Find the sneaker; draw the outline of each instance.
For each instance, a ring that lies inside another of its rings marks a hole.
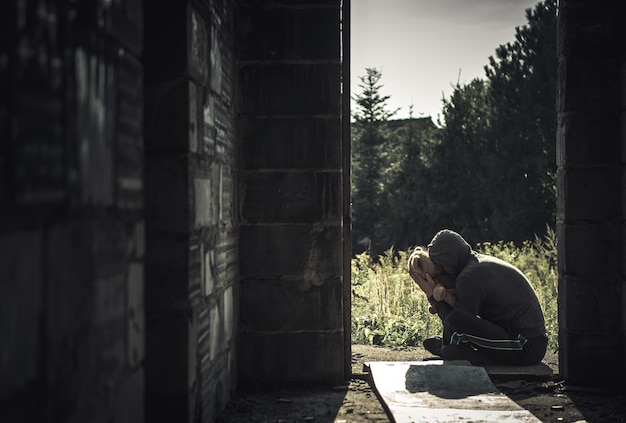
[[[438,356],[442,356],[442,336],[434,336],[427,338],[423,341],[423,345],[426,350],[432,354]]]

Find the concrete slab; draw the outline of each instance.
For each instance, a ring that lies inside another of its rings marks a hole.
[[[524,366],[489,365],[483,366],[490,377],[501,379],[514,379],[537,380],[548,379],[555,375],[551,367],[544,363],[540,363],[536,365]]]
[[[386,362],[367,362],[369,367],[375,389],[396,423],[423,422],[510,422],[535,423],[540,421],[528,411],[522,408],[498,390],[493,384],[484,368],[469,365],[464,362],[447,362],[439,359],[430,361]]]

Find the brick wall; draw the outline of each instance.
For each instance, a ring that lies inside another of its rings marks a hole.
[[[0,18],[0,175],[0,397],[4,400],[0,413],[1,421],[143,421],[143,397],[144,315],[143,290],[144,225],[142,191],[142,67],[139,59],[142,42],[141,0],[110,2],[21,1],[3,2]]]
[[[341,380],[344,376],[343,264],[342,201],[342,158],[340,0],[302,1],[265,0],[240,2],[239,27],[238,76],[240,88],[238,125],[242,144],[240,269],[241,273],[240,375],[243,380]]]
[[[626,345],[624,338],[626,327],[624,276],[626,271],[625,192],[624,180],[626,159],[625,136],[626,76],[625,33],[622,23],[626,20],[626,9],[617,2],[593,3],[576,0],[561,0],[559,8],[559,45],[557,168],[557,225],[559,270],[560,370],[569,383],[590,386],[624,385],[626,381]]]
[[[343,228],[348,150],[342,143],[340,29],[340,1],[274,1],[196,0],[148,4],[139,0],[48,1],[17,0],[0,5],[0,206],[0,420],[55,422],[211,421],[227,401],[240,378],[260,380],[342,380],[349,365],[349,338],[345,334],[345,272],[349,267],[342,257],[349,228]]]
[[[234,124],[234,81],[233,77],[234,23],[234,7],[231,1],[170,2],[150,5],[145,10],[145,64],[146,213],[146,277],[147,341],[146,368],[147,421],[169,418],[178,421],[210,421],[229,398],[236,381],[235,343],[238,289],[238,231],[236,207],[237,149]]]

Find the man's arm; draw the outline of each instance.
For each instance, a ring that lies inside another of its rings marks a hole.
[[[444,301],[452,307],[454,307],[456,303],[456,291],[453,289],[447,289],[441,284],[435,282],[430,274],[426,273],[425,276],[429,282],[433,284],[432,297],[437,301]]]
[[[427,299],[431,305],[431,307],[434,311],[440,318],[443,322],[447,316],[453,309],[451,305],[445,301],[436,301],[432,296]]]

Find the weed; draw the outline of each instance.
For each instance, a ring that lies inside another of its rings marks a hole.
[[[425,338],[432,335],[440,335],[442,329],[440,319],[429,312],[429,303],[419,287],[412,281],[407,272],[406,263],[409,251],[396,251],[389,249],[375,260],[366,253],[359,254],[352,261],[352,343],[394,346],[407,346],[420,345]],[[514,264],[527,276],[538,297],[544,313],[549,340],[549,347],[552,351],[558,347],[558,319],[557,298],[558,276],[556,268],[556,234],[549,228],[543,240],[537,237],[532,241],[526,241],[519,247],[510,242],[481,243],[475,248],[479,252],[492,255]]]

